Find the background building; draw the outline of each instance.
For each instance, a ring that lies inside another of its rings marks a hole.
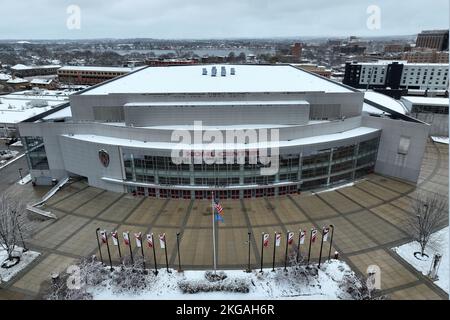
[[[29,66],[21,64],[17,64],[11,67],[12,76],[13,75],[19,77],[28,77],[41,75],[56,75],[57,71],[62,66],[58,65],[47,65],[33,66]]]
[[[88,66],[65,66],[57,70],[58,78],[59,82],[67,84],[86,85],[92,85],[100,83],[105,81],[110,80],[116,77],[124,75],[134,70],[134,68],[124,67],[110,67]]]
[[[376,103],[364,98],[364,93],[288,65],[201,65],[195,66],[149,67],[70,96],[70,106],[45,118],[35,117],[20,124],[22,140],[27,149],[31,176],[37,184],[50,184],[52,180],[72,176],[84,176],[90,185],[109,190],[166,198],[208,198],[212,189],[222,198],[240,198],[281,195],[351,181],[374,171],[414,182],[418,179],[428,131],[428,125],[392,110],[384,117],[361,112],[365,104],[377,109]],[[225,134],[231,130],[278,129],[279,141],[268,143],[270,148],[275,142],[280,151],[278,171],[270,175],[261,175],[262,163],[252,164],[249,150],[257,147],[243,142],[215,146],[226,152],[243,152],[245,161],[228,163],[194,163],[193,155],[208,152],[212,146],[195,144],[190,140],[181,145],[171,137],[175,129],[195,135],[194,121],[202,121],[203,129]],[[191,163],[174,164],[171,157],[173,149],[192,159]]]
[[[402,89],[439,90],[447,90],[449,82],[448,77],[448,72],[449,68],[448,64],[434,64],[408,63],[405,61],[385,61],[381,60],[377,62],[367,62],[363,63],[357,62],[347,62],[345,68],[345,75],[343,81],[344,84],[349,85],[355,88],[379,88]]]
[[[412,51],[402,53],[402,60],[406,60],[409,63],[441,63],[441,64],[449,62],[449,51],[437,51],[436,49],[418,48]]]
[[[449,48],[449,29],[445,30],[432,30],[422,31],[417,37],[416,43],[416,47],[422,48],[426,48],[435,49],[439,51],[447,51]]]
[[[449,114],[449,98],[407,96],[401,99],[402,102],[406,107],[411,116],[415,118],[430,124],[430,135],[439,136],[449,136],[449,124],[448,120]]]

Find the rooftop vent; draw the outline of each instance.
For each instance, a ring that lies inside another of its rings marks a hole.
[[[235,68],[231,68],[230,74],[233,75],[235,75]]]
[[[221,69],[221,75],[222,77],[226,76],[226,70],[225,66],[222,66]]]
[[[207,68],[203,68],[202,71],[202,75],[207,75]]]
[[[211,72],[211,76],[214,77],[217,75],[217,69],[214,65],[214,67],[212,67]]]

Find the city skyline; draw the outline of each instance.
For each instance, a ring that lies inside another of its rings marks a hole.
[[[339,4],[323,0],[311,2],[288,0],[277,1],[265,0],[227,1],[227,3],[198,0],[186,2],[178,0],[162,1],[98,1],[94,3],[83,0],[75,1],[64,1],[40,0],[31,2],[12,2],[0,1],[4,12],[21,13],[5,15],[0,22],[0,39],[29,40],[50,39],[148,38],[163,39],[224,39],[314,37],[343,37],[353,35],[364,37],[377,37],[413,35],[427,29],[448,29],[448,2],[444,0],[435,1],[433,7],[422,1],[415,0],[406,2],[402,1],[364,1],[349,0]],[[372,22],[379,17],[379,21]]]

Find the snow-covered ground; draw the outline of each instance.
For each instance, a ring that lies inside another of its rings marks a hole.
[[[449,226],[433,234],[430,240],[430,243],[427,247],[425,253],[429,255],[429,258],[425,260],[419,260],[414,256],[414,252],[420,251],[420,245],[416,242],[411,242],[398,247],[393,248],[394,251],[417,270],[421,272],[426,276],[430,270],[433,260],[434,254],[438,253],[442,254],[441,261],[438,272],[438,279],[435,283],[449,294],[449,249],[448,245],[449,241]]]
[[[262,275],[257,269],[250,273],[239,270],[228,270],[224,271],[227,276],[226,281],[239,280],[249,284],[249,293],[219,292],[183,293],[179,286],[180,282],[198,283],[205,282],[205,271],[187,271],[179,273],[174,270],[170,274],[162,269],[149,288],[144,290],[140,294],[116,293],[109,283],[88,289],[95,299],[167,299],[184,300],[191,299],[195,300],[216,299],[308,299],[351,299],[351,296],[347,293],[342,285],[344,279],[350,279],[359,283],[353,272],[344,261],[333,260],[323,264],[317,275],[311,275],[307,277],[298,276],[294,277],[294,270],[289,267],[287,273],[281,268],[272,273],[270,269],[264,269]]]
[[[23,185],[27,184],[28,183],[32,180],[31,175],[32,174],[28,174],[18,181],[18,184]]]
[[[20,262],[16,265],[8,269],[0,267],[0,278],[2,282],[7,282],[12,279],[15,275],[25,268],[35,259],[41,254],[38,252],[28,250],[27,252],[23,253]],[[6,251],[0,247],[0,265],[7,257]],[[16,251],[22,251],[22,248],[16,247]]]

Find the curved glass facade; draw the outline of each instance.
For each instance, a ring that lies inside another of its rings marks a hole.
[[[247,156],[244,164],[174,164],[170,157],[155,156],[142,154],[140,150],[123,148],[123,160],[126,182],[129,192],[136,194],[166,198],[194,198],[201,199],[210,197],[211,190],[216,190],[220,198],[245,198],[288,194],[310,189],[319,188],[352,180],[373,172],[378,151],[379,137],[346,146],[325,149],[309,155],[295,154],[284,154],[279,157],[279,169],[277,175],[260,175],[261,164],[250,164]]]

